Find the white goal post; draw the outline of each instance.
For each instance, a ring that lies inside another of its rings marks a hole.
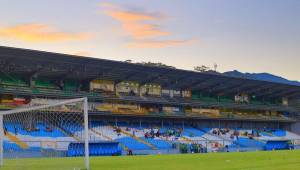
[[[63,140],[69,138],[76,138],[78,143],[84,144],[84,153],[82,153],[84,157],[84,169],[88,170],[90,169],[89,154],[89,134],[88,101],[87,97],[83,98],[73,99],[59,101],[59,102],[42,105],[32,106],[10,110],[4,111],[0,111],[0,170],[3,165],[4,167],[5,149],[5,139],[9,141],[8,136],[12,136],[11,138],[18,140],[26,144],[31,145],[35,142],[35,143],[39,142],[39,145],[33,147],[40,147],[42,142],[46,143],[47,142],[42,140],[57,140],[58,137],[56,136],[52,138],[48,136],[44,137],[36,135],[35,131],[40,131],[37,133],[46,134],[50,134],[55,131],[54,128],[58,129],[57,133],[61,134],[65,133],[70,135],[63,138],[59,140]],[[70,126],[71,128],[75,124],[81,128],[79,133],[77,128],[76,130],[73,129],[67,132],[58,132],[63,130],[62,126],[66,127]],[[34,126],[38,126],[37,123],[44,124],[48,124],[43,126],[43,131],[37,127],[31,127]],[[68,111],[62,112],[56,108],[62,108]],[[74,107],[70,109],[64,106]],[[51,130],[46,132],[46,128]],[[78,133],[78,137],[74,135]],[[65,148],[68,148],[65,143]],[[77,104],[76,109],[75,108],[75,104]]]

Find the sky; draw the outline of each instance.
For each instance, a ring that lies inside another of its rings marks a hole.
[[[121,61],[130,60],[137,62],[145,61],[160,62],[182,69],[192,70],[195,66],[204,65],[211,67],[217,64],[217,71],[223,72],[234,70],[254,73],[266,72],[284,77],[293,80],[300,80],[300,0],[294,0],[28,0],[24,1],[16,0],[0,0],[0,45],[87,56]]]

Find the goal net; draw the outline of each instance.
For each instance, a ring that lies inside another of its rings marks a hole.
[[[74,99],[48,103],[49,104],[37,104],[18,109],[0,112],[0,168],[17,169],[25,170],[34,169],[38,169],[73,170],[89,169],[88,120],[88,111],[87,98],[81,98],[77,99]]]

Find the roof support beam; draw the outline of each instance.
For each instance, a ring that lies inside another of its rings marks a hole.
[[[289,90],[284,90],[281,92],[273,93],[275,94],[270,97],[273,99],[280,97],[286,97],[286,95],[290,95],[289,94],[298,92],[300,90],[291,89]]]
[[[190,82],[186,82],[182,87],[182,89],[193,89],[191,88],[195,86],[196,85],[197,85],[202,82],[206,80],[209,81],[207,80],[212,80],[212,78],[204,77],[202,78],[198,78],[194,80],[193,80]]]
[[[184,76],[172,78],[171,80],[166,82],[161,85],[162,87],[167,89],[176,87],[176,85],[185,80],[190,78],[189,76],[185,75]],[[186,89],[182,89],[180,90],[184,90]]]
[[[291,98],[298,95],[298,97],[300,93],[299,90],[298,90],[292,89],[294,90],[290,90],[286,92],[283,92],[272,97],[272,98],[279,97],[284,97]]]
[[[283,95],[291,91],[292,90],[290,90],[286,88],[279,88],[276,90],[274,89],[273,91],[273,89],[262,93],[256,96],[259,97],[264,97],[272,99],[274,99],[279,97],[283,97]]]
[[[119,79],[115,81],[115,84],[117,84],[123,81],[129,80],[130,78],[138,75],[142,73],[138,72],[132,72],[134,73],[129,74],[126,76]]]
[[[223,92],[227,90],[225,89],[235,89],[243,85],[243,83],[236,83],[230,86],[224,86],[226,85],[218,86],[221,88],[215,88],[211,90],[211,93],[214,93],[219,95],[220,93],[220,96],[223,96],[224,93]]]
[[[149,78],[145,80],[140,83],[141,86],[146,84],[150,82],[150,83],[155,80],[158,79],[159,79],[164,76],[172,72],[174,70],[168,70],[164,72],[159,74],[153,74],[155,75],[151,74],[153,75]]]
[[[278,94],[280,92],[285,91],[286,92],[287,91],[286,88],[281,88],[283,87],[279,88],[276,87],[273,89],[269,89],[264,92],[263,92],[255,96],[258,97],[268,97],[269,95],[269,97],[273,94]],[[275,91],[276,88],[278,89],[276,90]]]
[[[262,91],[268,90],[269,89],[275,86],[272,84],[270,85],[262,85],[261,88],[255,88],[251,90],[246,90],[245,93],[249,95],[250,94],[256,94]]]
[[[236,95],[238,93],[244,93],[245,91],[245,90],[259,87],[262,85],[252,84],[243,83],[242,85],[236,88],[231,88],[233,89],[224,92],[223,95]]]
[[[222,83],[222,81],[217,81],[219,82],[208,83],[210,84],[204,84],[206,85],[201,87],[200,85],[200,88],[195,87],[195,89],[202,91],[209,91],[207,92],[211,93],[211,90],[217,87],[219,87],[225,84]]]

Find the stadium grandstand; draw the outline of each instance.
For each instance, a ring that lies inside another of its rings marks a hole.
[[[172,68],[159,67],[62,54],[7,47],[0,47],[0,109],[4,111],[50,104],[77,98],[88,97],[90,155],[100,156],[136,154],[166,154],[189,153],[225,152],[264,150],[298,149],[300,145],[300,86],[231,77],[215,73],[203,73]],[[13,118],[4,120],[4,157],[11,157],[17,153],[22,152],[18,157],[38,157],[42,154],[54,154],[68,157],[83,156],[83,146],[78,137],[83,129],[74,117],[71,121],[65,121],[66,115],[71,118],[76,110],[81,109],[81,105],[73,105],[55,108],[55,113],[60,113],[60,116],[45,119],[38,113],[31,114],[28,119],[24,118],[26,126]],[[54,143],[50,141],[61,141]]]

